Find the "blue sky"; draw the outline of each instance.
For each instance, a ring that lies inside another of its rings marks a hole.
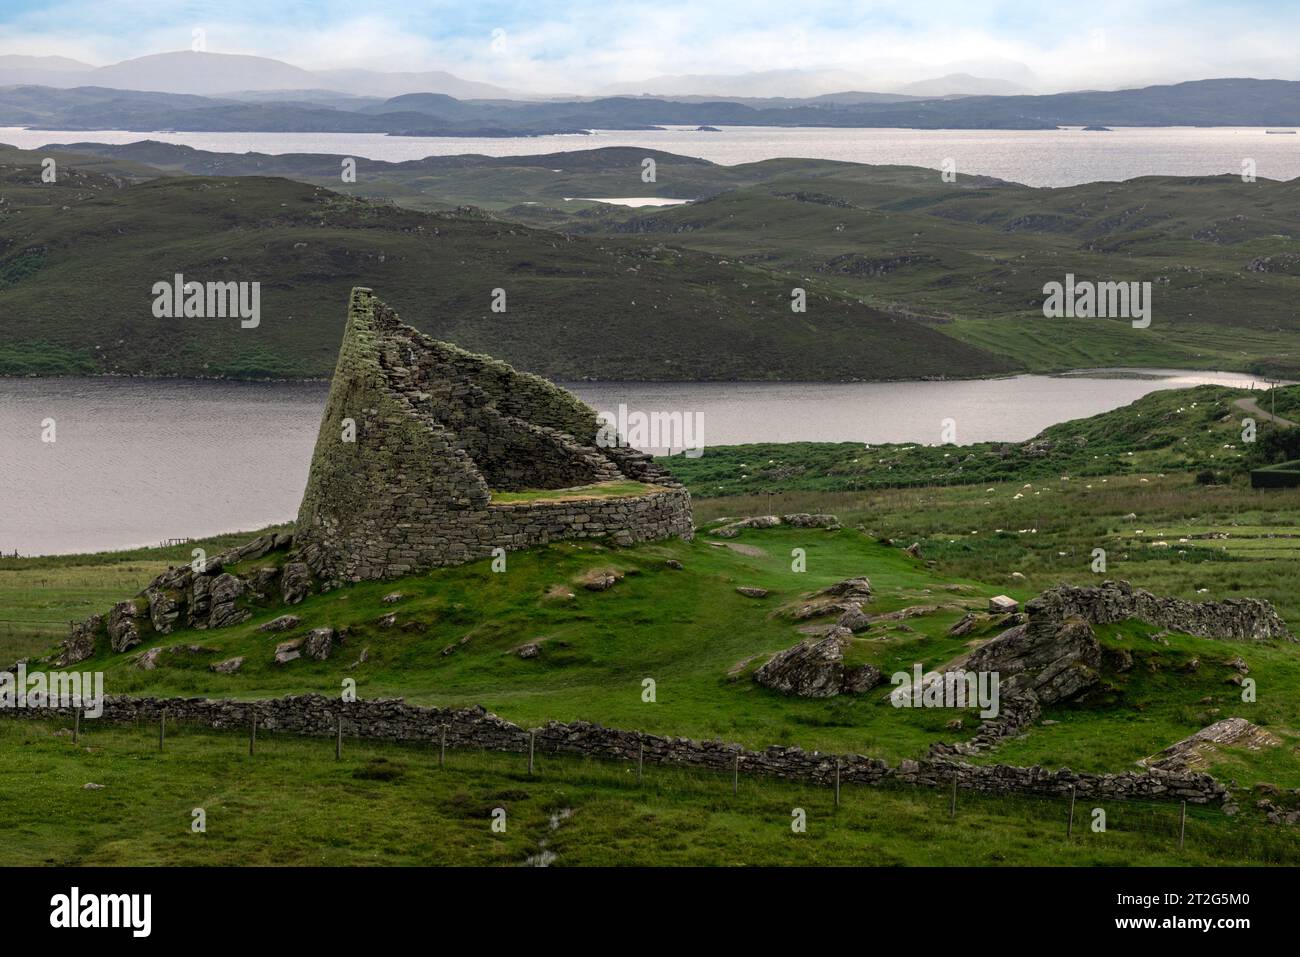
[[[871,74],[905,61],[925,67],[964,63],[1027,67],[1035,85],[1045,89],[1104,87],[1220,75],[1268,75],[1300,79],[1295,37],[1300,36],[1300,2],[1257,0],[1217,3],[1176,0],[1094,0],[1085,4],[1050,0],[877,2],[873,0],[746,0],[740,3],[699,0],[531,0],[466,0],[426,3],[383,0],[193,0],[187,3],[164,0],[0,0],[0,53],[57,54],[101,64],[150,53],[190,48],[193,29],[204,30],[208,51],[268,55],[308,68],[351,66],[393,70],[445,69],[463,76],[531,90],[586,91],[616,82],[674,73],[735,73],[766,69],[841,69]]]

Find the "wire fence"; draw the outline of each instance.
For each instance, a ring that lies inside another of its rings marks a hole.
[[[1217,806],[1184,802],[1089,796],[1072,790],[1056,793],[1010,788],[994,791],[961,787],[956,775],[949,787],[941,788],[889,778],[871,783],[835,779],[824,783],[801,778],[754,773],[738,760],[728,772],[695,765],[647,761],[643,752],[635,758],[542,751],[530,733],[526,750],[479,748],[456,743],[446,727],[431,741],[419,742],[355,735],[345,719],[330,737],[259,727],[254,720],[244,729],[215,729],[209,724],[163,716],[155,721],[139,716],[131,723],[111,725],[118,729],[134,727],[141,749],[166,753],[169,740],[219,737],[232,754],[275,754],[279,741],[319,742],[322,753],[332,752],[335,760],[370,757],[394,749],[421,756],[441,769],[453,766],[457,754],[499,759],[510,774],[542,778],[549,774],[572,779],[574,768],[584,765],[623,770],[616,780],[630,789],[691,791],[714,799],[794,786],[815,788],[825,802],[838,808],[850,793],[856,802],[869,801],[871,792],[884,791],[926,805],[935,819],[957,820],[973,814],[1011,818],[1049,830],[1058,829],[1063,841],[1077,841],[1093,833],[1123,833],[1164,843],[1172,850],[1194,849],[1205,855],[1240,864],[1300,864],[1300,826],[1270,823],[1251,816],[1227,814]],[[77,742],[97,729],[75,714],[64,726]]]

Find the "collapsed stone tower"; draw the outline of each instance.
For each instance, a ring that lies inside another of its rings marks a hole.
[[[318,579],[333,582],[391,577],[491,556],[495,548],[515,549],[568,538],[604,538],[620,544],[694,534],[689,493],[646,455],[626,447],[597,447],[596,437],[601,425],[594,411],[566,391],[537,376],[518,372],[505,363],[433,339],[406,325],[368,288],[352,290],[348,319],[295,530],[295,546]],[[494,502],[493,492],[577,490],[509,502]],[[643,482],[610,494],[609,482]]]

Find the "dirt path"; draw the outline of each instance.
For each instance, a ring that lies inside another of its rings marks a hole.
[[[1255,417],[1287,427],[1295,427],[1297,423],[1270,413],[1259,407],[1256,400],[1252,397],[1244,397],[1236,400],[1234,404],[1240,409]]]

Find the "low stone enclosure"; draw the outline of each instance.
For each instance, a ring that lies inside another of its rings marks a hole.
[[[345,702],[315,694],[256,701],[213,700],[190,698],[161,699],[112,696],[105,698],[101,720],[116,723],[157,723],[166,712],[167,720],[225,730],[247,730],[256,719],[258,729],[333,738],[343,720],[345,734],[358,737],[439,745],[445,740],[448,747],[519,753],[557,754],[629,761],[764,776],[830,786],[836,781],[873,785],[892,783],[962,789],[992,794],[1067,795],[1098,799],[1186,801],[1195,804],[1224,803],[1230,799],[1227,788],[1207,773],[1153,768],[1108,775],[1001,765],[973,765],[946,759],[904,760],[895,768],[881,760],[855,754],[835,755],[774,746],[759,752],[719,741],[697,741],[608,728],[585,722],[552,722],[535,729],[524,729],[479,707],[463,709],[428,708],[385,699]],[[9,710],[8,715],[39,719],[57,715],[72,719],[72,708]]]
[[[141,643],[149,633],[167,635],[177,627],[218,628],[241,623],[252,616],[251,606],[295,605],[309,594],[359,580],[392,578],[490,557],[498,547],[509,551],[569,539],[598,539],[619,546],[674,537],[693,538],[694,528],[689,492],[651,459],[605,429],[606,443],[596,444],[603,427],[595,412],[568,392],[539,377],[518,372],[505,363],[434,340],[407,326],[367,288],[353,289],[345,332],[294,533],[265,535],[193,566],[184,564],[157,577],[138,595],[72,626],[57,663],[67,666],[91,658],[101,640],[119,654]],[[610,482],[641,483],[646,491],[604,497],[588,487]],[[548,499],[494,503],[492,492],[557,492]]]

